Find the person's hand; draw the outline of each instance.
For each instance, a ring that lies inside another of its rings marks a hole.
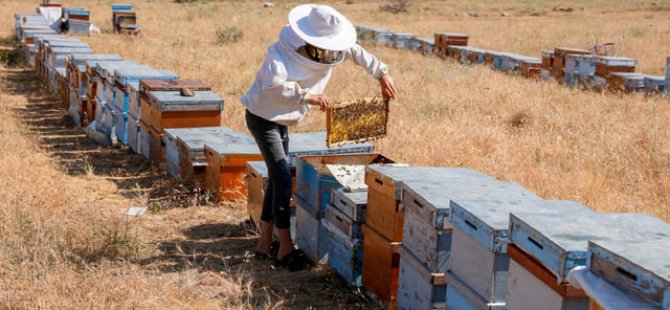
[[[320,107],[321,111],[324,111],[333,107],[333,103],[331,99],[327,96],[322,94],[310,94],[307,100],[307,103],[311,105],[318,106]]]
[[[397,90],[394,84],[394,82],[390,75],[386,74],[379,79],[379,81],[381,88],[382,94],[384,97],[392,100],[395,99]]]

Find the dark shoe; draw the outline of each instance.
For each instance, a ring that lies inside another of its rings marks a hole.
[[[271,243],[271,244],[268,252],[256,251],[254,257],[259,260],[267,260],[274,259],[278,256],[277,255],[279,248],[279,241],[275,241]]]
[[[280,260],[276,258],[273,265],[276,267],[281,267],[285,268],[290,271],[294,272],[303,270],[310,266],[310,262],[302,250],[295,249],[285,256]]]

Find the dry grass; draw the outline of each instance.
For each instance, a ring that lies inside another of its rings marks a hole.
[[[362,307],[318,271],[289,276],[263,269],[264,265],[248,260],[255,237],[239,226],[244,210],[202,205],[186,209],[169,207],[191,203],[188,197],[156,171],[121,150],[103,150],[86,143],[79,131],[67,130],[59,123],[64,113],[50,105],[32,89],[22,90],[21,71],[4,69],[0,99],[0,257],[0,300],[10,306],[33,308],[218,308],[275,307],[304,308],[322,299],[345,308]],[[399,90],[399,99],[392,103],[389,136],[376,142],[378,149],[396,160],[418,165],[469,166],[501,179],[520,183],[546,199],[575,199],[599,211],[646,212],[670,222],[670,111],[668,100],[640,95],[622,96],[579,91],[495,73],[485,67],[467,67],[402,51],[372,46],[368,49],[389,64]],[[429,36],[435,31],[469,32],[472,45],[538,55],[541,49],[562,45],[588,47],[596,42],[616,42],[618,54],[637,57],[642,71],[661,74],[670,48],[665,42],[669,29],[670,5],[665,1],[563,1],[559,6],[542,1],[525,0],[515,4],[494,2],[412,1],[408,14],[388,14],[378,9],[386,1],[356,1],[351,6],[342,1],[333,3],[356,23],[378,25]],[[209,83],[226,101],[224,125],[244,130],[243,109],[238,99],[252,82],[268,44],[274,41],[294,2],[278,2],[274,8],[264,8],[260,2],[202,1],[186,4],[154,0],[134,1],[143,33],[135,39],[110,33],[110,1],[67,1],[93,10],[93,21],[103,29],[103,34],[86,39],[97,53],[117,53],[127,58]],[[337,69],[326,93],[339,101],[378,94],[376,82],[355,66],[347,64]],[[9,37],[13,30],[11,12],[33,12],[34,2],[17,0],[0,0],[0,37]],[[242,41],[217,45],[217,28],[235,26],[245,31]],[[316,111],[293,131],[324,130],[325,114]],[[152,204],[157,212],[130,221],[122,216],[128,206]],[[51,123],[44,123],[41,115],[48,112]]]

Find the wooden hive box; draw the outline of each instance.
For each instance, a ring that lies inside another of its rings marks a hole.
[[[570,214],[511,213],[510,240],[520,249],[532,256],[551,272],[558,283],[562,283],[570,270],[577,266],[585,266],[587,261],[588,241],[605,241],[609,240],[626,241],[642,241],[663,239],[670,235],[670,226],[654,217],[642,214],[592,213],[581,213],[577,216]],[[589,227],[588,234],[583,232],[584,227]]]
[[[140,120],[139,125],[139,130],[138,143],[139,153],[147,160],[151,160],[151,140],[153,128],[147,124]],[[106,105],[103,109],[107,109]],[[157,135],[159,134],[154,134]]]
[[[618,72],[631,73],[635,72],[637,61],[632,58],[623,57],[603,56],[596,56],[595,59],[596,64],[596,68],[595,75],[608,79],[610,74],[614,72]]]
[[[340,210],[332,204],[329,204],[326,209],[326,213],[324,219],[328,222],[333,226],[337,228],[343,233],[351,239],[363,239],[362,228],[361,230],[362,223],[355,221]],[[332,192],[338,192],[336,190]]]
[[[463,309],[474,310],[478,309],[499,310],[507,309],[504,303],[491,303],[483,297],[470,288],[469,285],[457,276],[450,272],[445,272],[445,278],[447,283],[446,298],[447,309]]]
[[[186,145],[186,150],[192,150],[188,145],[198,149],[198,157],[204,168],[204,141],[209,137],[212,141],[216,141],[215,133],[224,132],[234,132],[226,127],[200,127],[198,128],[173,128],[164,130],[163,138],[165,147],[165,168],[169,175],[183,183],[185,182],[181,168],[182,152],[183,145]],[[186,154],[187,159],[192,155]],[[190,164],[192,160],[186,159]],[[192,170],[189,174],[193,174]],[[191,170],[194,169],[191,165]],[[204,170],[202,174],[204,177]]]
[[[618,288],[628,295],[634,296],[652,304],[650,308],[666,310],[670,308],[670,266],[668,262],[670,247],[670,236],[661,239],[639,242],[611,241],[595,241],[589,242],[589,261],[590,271]]]
[[[644,75],[644,79],[645,91],[650,94],[663,94],[666,88],[666,84],[665,77],[661,76]]]
[[[644,74],[633,73],[613,72],[609,74],[608,85],[610,90],[619,91],[623,91],[628,93],[641,91],[645,89],[644,80]]]
[[[554,51],[550,51],[544,50],[542,52],[542,68],[545,69],[550,70],[553,66],[554,55]]]
[[[371,98],[364,98],[340,103],[327,111],[327,145],[330,146],[340,145],[346,143],[358,142],[382,137],[386,135],[388,127],[389,111],[389,100],[379,97],[373,97]]]
[[[430,270],[423,264],[408,250],[404,246],[400,246],[398,250],[400,259],[399,266],[399,273],[397,299],[398,309],[415,310],[425,310],[446,309],[446,299],[447,283],[444,273],[435,273]]]
[[[395,308],[397,297],[398,279],[400,258],[398,252],[400,246],[400,242],[393,242],[388,240],[371,228],[366,223],[362,227],[364,237],[363,244],[363,257],[362,280],[362,285],[389,306],[389,308]]]
[[[522,76],[532,79],[540,79],[540,70],[542,66],[542,63],[540,59],[530,58],[525,58],[521,60],[521,68],[520,66]]]
[[[201,81],[193,80],[161,80],[145,79],[140,81],[140,87],[138,96],[129,107],[129,113],[143,120],[149,124],[151,121],[152,116],[158,114],[159,112],[156,107],[151,105],[149,102],[148,92],[157,91],[179,91],[188,88],[194,91],[211,91],[211,87]],[[142,109],[144,106],[146,116],[142,117]]]
[[[560,47],[556,47],[554,51],[553,65],[551,69],[552,75],[557,81],[562,82],[564,77],[565,59],[564,55],[568,54],[579,55],[588,55],[592,53],[588,50],[571,48]]]
[[[205,145],[205,156],[207,160],[205,179],[206,186],[209,192],[218,200],[231,201],[242,199],[246,199],[247,195],[246,185],[244,180],[246,165],[247,161],[259,161],[263,159],[255,141],[251,136],[241,132],[234,132],[230,133],[221,134],[217,141],[208,141]]]
[[[449,217],[451,211],[450,200],[539,200],[541,199],[518,184],[503,182],[494,179],[477,173],[467,173],[460,176],[455,173],[450,176],[434,177],[431,182],[419,181],[403,181],[402,187],[404,212],[405,217],[402,238],[402,243],[430,269],[436,272],[445,272],[448,266],[448,260],[451,254],[452,226]],[[367,209],[370,209],[370,201]]]
[[[224,106],[224,101],[212,91],[195,91],[195,96],[189,97],[181,95],[179,91],[145,91],[149,104],[142,104],[142,117],[147,120],[150,125],[160,132],[167,128],[184,128],[221,126],[221,116]],[[148,109],[143,109],[148,106]],[[149,113],[143,113],[149,111]]]
[[[221,134],[235,132],[228,127],[221,126],[217,127],[198,127],[196,132],[199,134],[178,135],[179,155],[179,172],[180,178],[184,184],[191,188],[197,189],[205,187],[205,172],[207,163],[204,151],[204,145],[211,141],[216,142]]]
[[[487,200],[457,201],[452,200],[450,221],[453,225],[450,256],[447,269],[468,285],[475,292],[489,302],[494,303],[505,303],[508,283],[509,257],[507,252],[510,212],[531,212],[552,214],[561,213],[578,214],[582,212],[591,213],[590,209],[574,201],[518,200],[507,201],[503,200],[491,201]]]
[[[544,266],[537,259],[526,253],[514,244],[509,244],[507,253],[510,258],[508,276],[506,302],[508,309],[532,310],[537,309],[562,310],[566,309],[585,310],[589,309],[589,299],[583,291],[572,286],[564,282],[559,283],[551,271]]]
[[[260,221],[263,205],[265,195],[268,184],[269,178],[267,167],[264,161],[252,161],[247,163],[245,172],[246,176],[245,177],[247,185],[247,211],[251,220],[258,225]]]
[[[308,204],[314,207],[316,213],[312,215],[319,220],[326,214],[327,205],[331,202],[331,195],[332,191],[341,188],[354,187],[354,190],[362,190],[363,180],[358,180],[359,177],[365,178],[365,166],[373,164],[378,164],[393,163],[392,160],[380,154],[372,153],[366,153],[362,154],[313,155],[298,158],[296,165],[296,192],[294,196],[298,196]],[[349,182],[333,172],[329,167],[336,169],[340,167],[350,168],[353,179]],[[363,176],[359,176],[359,172],[363,172]]]
[[[294,195],[293,198],[296,205],[296,212],[295,235],[294,241],[298,248],[305,253],[308,258],[313,262],[317,264],[327,264],[329,251],[328,247],[331,243],[328,239],[330,234],[319,218],[315,216],[318,212],[317,207],[302,199],[300,196]]]
[[[327,232],[325,241],[327,245],[328,253],[328,263],[342,279],[350,285],[358,287],[362,285],[362,271],[363,249],[360,238],[353,238],[347,233],[342,231],[327,219],[322,219],[321,223]],[[334,207],[330,209],[336,209]]]
[[[339,189],[332,192],[331,204],[354,222],[359,223],[364,223],[366,211],[368,194],[367,192],[349,192],[343,189]]]

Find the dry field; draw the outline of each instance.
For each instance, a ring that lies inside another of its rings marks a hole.
[[[0,259],[0,306],[23,308],[310,308],[371,308],[376,307],[322,268],[295,274],[271,270],[251,258],[255,234],[243,225],[244,203],[217,206],[206,202],[199,194],[187,193],[156,170],[121,148],[105,149],[86,141],[81,130],[66,127],[65,111],[43,92],[28,69],[0,64]],[[640,95],[623,96],[571,90],[552,83],[540,83],[497,73],[483,67],[465,67],[454,63],[387,48],[364,45],[389,65],[400,92],[392,106],[390,136],[377,142],[377,149],[395,159],[415,165],[461,166],[474,168],[503,180],[517,182],[547,199],[575,199],[599,211],[646,212],[670,222],[670,100]],[[370,24],[430,37],[435,30],[470,33],[471,45],[532,55],[555,46],[591,47],[596,42],[614,42],[618,54],[638,58],[640,71],[663,75],[665,59],[669,54],[670,5],[669,1],[571,1],[553,2],[534,0],[503,2],[412,1],[408,13],[395,15],[378,10],[382,1],[332,2],[357,24]],[[294,2],[278,2],[274,8],[264,8],[261,1],[199,1],[182,5],[165,0],[134,0],[143,34],[134,39],[110,33],[111,0],[61,1],[93,10],[92,20],[104,33],[86,39],[98,53],[117,53],[127,58],[209,83],[227,101],[223,125],[244,130],[243,109],[238,99],[250,85],[268,44],[274,41]],[[378,94],[376,82],[352,64],[336,69],[327,94],[341,101]],[[32,12],[38,1],[0,0],[0,41],[7,46],[13,33],[12,12]],[[231,25],[245,32],[241,42],[218,44],[216,30]],[[316,111],[293,131],[324,130],[325,114]],[[143,217],[129,219],[123,216],[128,207],[147,205],[152,210]]]

